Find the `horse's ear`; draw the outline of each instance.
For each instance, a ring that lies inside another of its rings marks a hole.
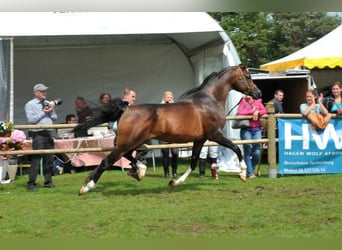
[[[243,63],[239,64],[239,67],[244,71],[248,70],[247,69],[247,65]]]

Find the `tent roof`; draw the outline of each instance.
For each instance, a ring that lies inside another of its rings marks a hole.
[[[342,67],[342,25],[341,25],[323,37],[309,45],[287,56],[260,66],[261,70],[262,69],[273,71],[279,71],[289,69],[295,69],[300,67],[304,67],[308,69],[318,68],[321,69],[328,67],[329,68]]]
[[[167,37],[181,46],[185,53],[190,54],[194,51],[215,43],[221,44],[230,39],[225,34],[221,26],[209,15],[204,12],[68,12],[64,13],[54,12],[2,12],[0,15],[0,23],[5,24],[0,26],[0,37],[14,37],[22,40],[26,37],[33,37],[84,36],[113,35],[118,36],[133,35],[137,36],[142,35],[152,35],[150,36],[162,35]],[[189,33],[194,34],[189,37]]]
[[[160,102],[160,96],[165,88],[172,86],[172,90],[176,96],[201,83],[207,75],[224,67],[239,64],[240,60],[233,43],[220,25],[208,14],[204,12],[67,12],[63,13],[55,12],[0,12],[0,39],[4,40],[3,47],[5,54],[2,63],[9,67],[0,67],[8,70],[9,79],[8,97],[9,101],[1,99],[5,104],[0,106],[0,111],[9,108],[9,117],[17,122],[25,119],[23,107],[27,98],[27,93],[32,91],[31,86],[37,82],[43,82],[55,89],[51,93],[54,98],[62,97],[64,103],[73,103],[75,94],[80,94],[88,100],[96,102],[98,94],[103,91],[107,91],[116,95],[128,86],[135,88],[139,94],[138,103],[153,102]],[[59,113],[59,119],[68,113],[74,112],[74,105],[63,105],[63,109]],[[22,107],[17,109],[14,114],[14,107]],[[11,64],[12,60],[16,63]]]

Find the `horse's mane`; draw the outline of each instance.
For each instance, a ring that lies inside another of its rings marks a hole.
[[[103,123],[115,121],[119,120],[121,116],[128,106],[128,102],[127,101],[123,101],[122,98],[115,98],[110,101],[110,105],[103,107],[99,107],[95,109],[93,109],[93,115],[90,117],[83,123],[78,124],[73,130],[75,137],[86,136],[87,136],[87,130],[92,127],[96,126]]]
[[[217,77],[220,78],[225,72],[231,68],[232,67],[228,67],[223,69],[219,72],[213,72],[204,79],[201,85],[199,85],[199,86],[189,90],[182,94],[179,99],[183,99],[192,94],[199,91],[205,86],[213,79]]]
[[[202,83],[202,84],[197,87],[191,89],[182,94],[179,99],[182,99],[194,93],[199,91],[209,82],[210,82],[211,79],[216,77],[218,74],[217,72],[213,72],[205,78]]]

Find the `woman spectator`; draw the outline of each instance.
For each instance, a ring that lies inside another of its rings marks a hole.
[[[312,126],[318,129],[322,129],[326,127],[331,117],[331,114],[329,114],[327,108],[323,105],[322,100],[323,100],[323,96],[321,93],[316,102],[316,98],[317,98],[315,91],[311,90],[307,90],[306,93],[306,102],[301,104],[300,107],[300,111],[310,122]]]
[[[237,115],[252,115],[253,117],[249,122],[249,126],[244,128],[240,128],[240,138],[243,140],[250,140],[261,139],[262,135],[262,129],[260,119],[261,116],[267,113],[266,109],[262,103],[261,99],[254,100],[252,96],[246,95],[241,101],[238,107]],[[243,144],[244,155],[244,159],[246,163],[247,167],[247,174],[251,180],[257,176],[254,173],[255,168],[259,161],[261,152],[260,147],[261,147],[260,143],[251,143],[249,144]]]
[[[164,172],[164,178],[169,178],[169,155],[171,151],[171,160],[172,174],[173,178],[177,178],[177,174],[178,162],[179,155],[178,148],[163,148],[165,149],[161,149],[162,156],[162,160]],[[173,93],[170,91],[166,91],[163,93],[163,97],[161,103],[166,104],[175,102],[174,101]],[[167,144],[167,142],[159,141],[160,144]]]
[[[327,109],[329,113],[334,113],[340,115],[342,114],[342,99],[341,95],[342,91],[342,85],[340,82],[336,82],[331,86],[330,91],[331,89],[330,94],[328,97],[323,98],[323,103],[324,105]]]

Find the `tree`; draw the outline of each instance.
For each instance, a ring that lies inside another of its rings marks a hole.
[[[242,62],[247,63],[249,67],[253,67],[257,68],[263,64],[281,58],[298,50],[319,39],[340,25],[342,22],[341,17],[328,15],[326,12],[292,12],[288,13],[278,12],[274,13],[256,12],[239,13],[235,12],[217,12],[213,13],[209,13],[213,18],[217,20],[233,41]]]

